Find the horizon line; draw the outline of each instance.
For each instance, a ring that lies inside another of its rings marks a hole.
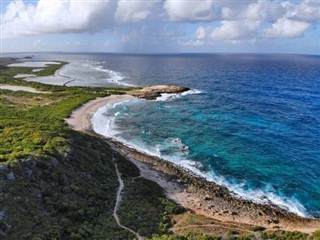
[[[1,56],[3,54],[23,54],[50,53],[71,54],[106,54],[127,55],[189,55],[193,54],[198,55],[229,55],[227,54],[239,55],[243,54],[250,55],[299,55],[316,56],[320,56],[320,52],[318,53],[313,54],[309,53],[294,53],[272,52],[220,52],[162,52],[164,53],[156,52],[111,52],[103,51],[99,52],[95,51],[90,52],[74,51],[25,51],[21,52],[1,52]]]

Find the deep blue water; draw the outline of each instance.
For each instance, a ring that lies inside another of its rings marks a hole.
[[[75,55],[43,55],[38,58],[65,59],[75,64],[65,68],[63,73],[77,78],[71,85],[100,85],[107,86],[125,83],[135,85],[170,84],[187,86],[198,91],[182,96],[166,96],[165,101],[156,101],[136,100],[116,104],[100,110],[95,116],[94,121],[97,131],[122,140],[142,150],[177,163],[202,174],[210,180],[226,186],[243,197],[266,202],[264,195],[270,201],[298,214],[308,216],[320,217],[320,56],[288,55],[146,55],[135,55],[77,54]]]

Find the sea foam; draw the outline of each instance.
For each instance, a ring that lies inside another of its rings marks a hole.
[[[189,90],[185,92],[181,93],[177,93],[173,94],[163,93],[157,98],[156,97],[156,101],[165,101],[174,100],[182,97],[182,96],[198,94],[204,93],[201,91],[196,89],[192,89],[190,90]]]
[[[112,138],[122,143],[127,146],[135,149],[142,153],[152,156],[155,156],[171,162],[195,174],[219,185],[226,187],[237,197],[253,201],[254,202],[262,204],[274,204],[288,211],[304,217],[310,217],[303,205],[293,198],[289,198],[280,193],[278,193],[270,186],[266,186],[262,189],[244,189],[245,183],[237,183],[229,181],[224,177],[218,174],[212,169],[203,171],[204,168],[200,162],[189,159],[189,146],[185,145],[180,138],[167,138],[164,142],[156,144],[152,146],[137,138],[133,140],[129,141],[121,137],[121,131],[118,130],[116,123],[116,119],[122,112],[117,111],[112,115],[109,114],[110,110],[116,108],[117,106],[124,105],[133,100],[126,100],[114,103],[110,103],[105,106],[98,109],[91,119],[94,131],[97,133],[109,138]],[[202,93],[199,91],[193,91],[183,95]],[[134,100],[137,101],[145,101],[143,100]],[[164,154],[168,152],[169,154]]]
[[[134,86],[133,84],[129,84],[123,80],[128,79],[123,73],[109,69],[105,67],[106,62],[100,61],[90,61],[74,60],[68,64],[63,67],[59,73],[62,76],[67,77],[75,80],[70,84],[66,85],[72,85],[78,86],[89,85],[93,84],[95,86],[101,86],[99,85],[105,86],[109,84],[117,85],[122,86]]]
[[[106,78],[107,81],[111,83],[115,83],[119,85],[128,86],[135,86],[135,85],[124,82],[123,80],[127,78],[127,77],[120,72],[115,71],[110,69],[105,68],[103,65],[99,65],[106,62],[94,62],[92,63],[88,63],[84,65],[88,66],[91,69],[96,71],[103,72],[108,74],[108,78]]]

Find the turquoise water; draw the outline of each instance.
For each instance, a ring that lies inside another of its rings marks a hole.
[[[71,83],[75,85],[101,85],[106,86],[168,84],[189,86],[193,91],[183,95],[166,95],[157,101],[135,100],[110,105],[100,109],[93,118],[95,130],[102,134],[116,138],[147,153],[165,158],[192,170],[210,180],[226,186],[241,197],[264,203],[271,202],[299,215],[320,217],[320,58],[316,56],[290,55],[148,55],[129,55],[80,54],[59,56],[65,59],[75,61],[77,65],[86,64],[91,73],[87,76],[95,80],[85,79],[86,67],[83,68],[81,80]],[[75,77],[77,67],[65,69],[65,73]]]

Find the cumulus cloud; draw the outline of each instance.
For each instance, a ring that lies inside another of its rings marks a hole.
[[[214,29],[210,35],[210,39],[214,41],[232,40],[236,40],[247,39],[252,38],[252,36],[255,30],[256,30],[260,23],[259,21],[250,21],[246,20],[248,21],[222,21],[222,25],[221,26]]]
[[[132,1],[124,0],[119,0],[118,5],[118,7],[115,15],[117,20],[121,22],[139,22],[146,19],[147,17],[151,15],[154,10],[155,12],[155,9],[157,5],[158,7],[159,1],[140,1],[130,0]]]
[[[199,27],[196,31],[196,38],[200,40],[205,39],[205,38],[207,34],[207,30],[203,27]]]
[[[247,40],[247,42],[254,43],[263,38],[300,37],[314,24],[320,19],[320,3],[307,0],[296,3],[292,3],[288,1],[284,2],[266,1],[260,1],[262,0],[254,2],[246,2],[239,5],[228,2],[221,2],[213,3],[213,8],[219,4],[220,8],[220,20],[214,22],[220,22],[221,25],[213,28],[210,33],[206,33],[205,37],[199,39],[198,37],[185,41],[188,45],[197,46],[205,44],[212,44],[219,41],[227,41],[230,43],[238,43]],[[195,33],[197,37],[204,29],[198,28]]]
[[[208,29],[205,28],[201,26],[199,27],[198,27],[195,34],[195,38],[184,41],[180,41],[180,45],[185,46],[201,46],[205,44],[207,40]]]
[[[89,32],[94,32],[102,30],[111,26],[113,20],[111,12],[113,9],[113,3],[110,1],[77,1],[67,0],[61,1],[57,0],[55,1],[39,0],[37,5],[27,4],[20,0],[16,0],[9,4],[3,18],[1,25],[2,29],[2,38],[17,37],[27,35],[37,35],[55,33],[66,33]]]
[[[32,4],[26,0],[13,0],[2,15],[1,30],[1,38],[6,38],[36,35],[92,32],[99,32],[111,28],[115,29],[125,23],[133,23],[137,25],[147,25],[151,22],[159,26],[165,23],[175,25],[171,22],[178,22],[188,29],[192,23],[203,23],[206,27],[199,27],[190,39],[189,43],[198,46],[215,41],[228,41],[258,38],[293,37],[303,36],[305,32],[320,20],[320,2],[311,0],[293,1],[283,1],[261,0],[239,1],[204,0],[199,1],[191,0],[101,0],[82,0],[78,1],[72,0],[40,0]],[[157,31],[158,37],[165,37],[164,33]]]
[[[256,1],[222,1],[216,0],[194,1],[188,1],[166,0],[164,5],[164,9],[168,16],[171,21],[182,21],[197,22],[201,21],[206,22],[216,21],[239,20],[246,18],[247,19],[260,19],[265,16],[261,15],[262,11],[268,11],[270,7],[270,14],[277,9],[271,9],[274,8],[280,8],[279,5],[274,4],[270,2],[262,1],[254,2]]]
[[[281,17],[286,13],[286,9],[280,4],[277,2],[260,1],[253,3],[249,4],[245,10],[240,14],[240,18],[243,19],[257,20],[262,21],[262,20],[269,21],[274,21]]]
[[[287,11],[285,16],[290,19],[299,21],[314,22],[320,20],[320,2],[318,1],[314,1],[307,0],[303,1],[298,4],[293,4],[287,1],[280,4],[287,10]]]
[[[255,20],[273,22],[282,17],[287,17],[294,20],[307,21],[316,21],[320,19],[320,1],[304,0],[300,2],[292,1],[269,1],[263,0],[253,1],[223,1],[215,0],[193,1],[165,0],[163,7],[168,17],[172,21],[206,22],[215,21],[249,20]]]
[[[214,19],[215,15],[213,11],[212,12],[213,3],[211,0],[195,1],[184,1],[168,0],[164,3],[163,7],[164,9],[167,13],[170,20],[175,21],[209,21]]]
[[[298,21],[290,20],[286,18],[281,18],[276,21],[271,27],[265,30],[265,36],[268,37],[272,38],[279,37],[298,37],[303,35],[306,30],[310,27],[310,23]]]

